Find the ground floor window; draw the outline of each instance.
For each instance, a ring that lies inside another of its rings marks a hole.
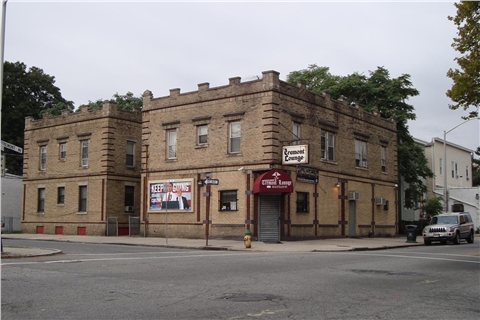
[[[87,186],[79,186],[79,204],[78,211],[81,212],[86,212],[87,210]]]
[[[297,209],[297,213],[308,213],[309,211],[309,194],[305,192],[297,192],[297,198],[296,203]]]
[[[220,211],[236,211],[237,209],[237,190],[229,190],[225,191],[220,191]]]

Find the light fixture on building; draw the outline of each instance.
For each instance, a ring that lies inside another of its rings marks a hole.
[[[338,181],[334,186],[334,187],[339,188],[340,187],[340,183]]]

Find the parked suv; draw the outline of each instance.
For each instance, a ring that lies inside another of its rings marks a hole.
[[[430,224],[423,229],[424,244],[429,245],[434,241],[438,241],[444,245],[448,241],[453,242],[453,244],[459,244],[461,239],[466,239],[468,243],[474,243],[474,225],[470,214],[466,212],[455,212],[453,213],[443,213],[432,217]]]

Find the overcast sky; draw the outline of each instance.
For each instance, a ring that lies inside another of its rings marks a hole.
[[[443,138],[443,133],[462,123],[463,110],[452,111],[447,108],[451,100],[445,94],[453,83],[446,75],[448,69],[457,67],[454,58],[460,55],[451,46],[457,31],[456,26],[446,18],[457,14],[453,2],[398,2],[324,1],[309,2],[255,1],[235,2],[213,1],[208,2],[116,1],[36,1],[8,0],[6,15],[5,60],[12,62],[21,61],[29,67],[36,66],[55,78],[64,98],[74,101],[75,107],[100,99],[110,99],[115,93],[124,94],[129,91],[139,96],[147,89],[153,92],[154,97],[168,96],[171,88],[180,88],[182,92],[196,91],[199,83],[209,82],[211,87],[227,85],[229,78],[239,76],[243,81],[250,80],[268,70],[277,70],[284,81],[289,72],[306,68],[311,64],[329,67],[332,74],[344,76],[356,72],[368,74],[380,65],[388,69],[392,78],[408,73],[420,95],[409,100],[414,107],[418,119],[409,123],[410,132],[416,138],[430,142],[433,137]],[[478,120],[472,120],[449,132],[446,139],[474,151],[479,145],[480,133]]]

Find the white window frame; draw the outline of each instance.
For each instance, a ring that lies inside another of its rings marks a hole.
[[[47,154],[47,147],[46,145],[44,146],[40,146],[40,159],[39,168],[41,171],[45,171],[46,170]]]
[[[177,129],[170,129],[172,130],[167,130],[167,151],[166,149],[167,154],[166,155],[167,159],[177,159]]]
[[[59,159],[64,160],[66,159],[66,147],[67,143],[65,142],[61,142],[63,143],[59,143]]]
[[[202,125],[198,125],[197,128],[197,145],[203,145],[208,144],[208,125],[206,124]]]
[[[237,154],[241,152],[241,121],[234,121],[229,123],[229,136],[228,153],[231,154]]]
[[[367,142],[365,141],[355,139],[355,163],[356,167],[365,168],[369,167],[368,166],[367,155]]]
[[[81,167],[88,167],[88,162],[89,144],[89,140],[81,140],[80,143],[80,156],[81,154],[80,161]]]
[[[129,167],[134,167],[135,165],[135,141],[131,141],[127,140],[126,145],[126,166]]]
[[[321,160],[334,161],[335,161],[335,134],[332,132],[327,131],[322,129],[321,134]]]

